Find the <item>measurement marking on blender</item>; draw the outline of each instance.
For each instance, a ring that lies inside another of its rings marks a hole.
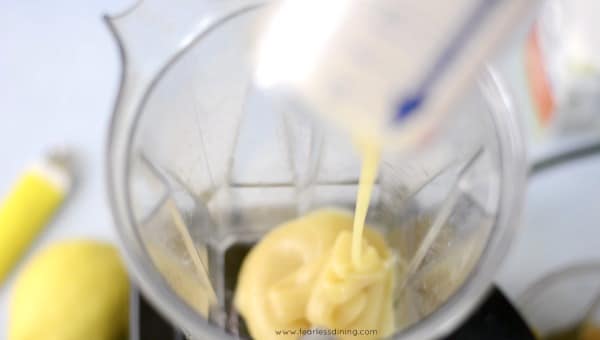
[[[195,112],[195,121],[199,136],[200,140],[200,148],[204,162],[204,165],[209,178],[210,184],[211,182],[211,187],[209,191],[213,192],[216,191],[216,186],[210,165],[208,155],[205,144],[203,130],[202,132],[202,127],[199,121],[199,116],[198,112]],[[195,111],[197,103],[194,101],[194,107]]]
[[[147,209],[147,215],[138,217],[142,225],[148,224],[151,220],[157,214],[167,201],[169,197],[169,193],[170,189],[168,183],[168,181],[165,177],[151,161],[147,158],[143,152],[139,152],[138,156],[141,161],[141,165],[146,166],[150,172],[154,175],[163,186],[164,191],[159,197],[156,202],[151,208]]]
[[[239,182],[233,182],[231,185],[232,188],[260,188],[267,187],[272,188],[289,187],[293,187],[295,186],[293,182],[263,182],[259,183]],[[358,185],[358,180],[341,180],[339,181],[316,181],[314,184],[318,186],[354,186]],[[379,184],[379,180],[374,183]]]
[[[189,233],[188,228],[179,212],[179,211],[173,200],[169,200],[167,204],[177,230],[180,234],[180,236],[196,270],[198,277],[207,287],[209,304],[214,304],[217,299],[215,291],[209,278],[208,268],[204,264],[200,256],[192,238]]]
[[[461,169],[457,178],[453,184],[450,192],[435,217],[433,222],[408,265],[404,279],[399,286],[401,290],[404,288],[408,281],[414,274],[420,266],[427,253],[428,253],[435,240],[451,215],[454,207],[462,190],[461,182],[462,182],[466,173],[479,158],[483,152],[483,148],[480,148],[468,161]]]

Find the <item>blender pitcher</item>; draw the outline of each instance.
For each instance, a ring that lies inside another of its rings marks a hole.
[[[122,64],[121,84],[112,120],[108,148],[108,184],[111,207],[123,245],[125,258],[133,277],[150,301],[192,339],[247,338],[244,322],[232,305],[237,273],[245,252],[273,227],[321,207],[334,207],[353,211],[360,167],[359,158],[346,135],[297,107],[277,105],[252,84],[252,60],[260,28],[275,1],[217,1],[179,0],[174,2],[144,0],[120,15],[106,17],[118,43]],[[382,232],[407,274],[396,282],[394,299],[396,339],[436,338],[450,332],[484,298],[517,225],[526,172],[521,134],[510,100],[494,70],[487,67],[467,94],[451,108],[451,117],[423,143],[403,152],[384,152],[366,222]]]

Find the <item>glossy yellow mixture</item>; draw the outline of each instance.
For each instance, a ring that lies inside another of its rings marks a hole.
[[[364,224],[379,163],[380,149],[373,145],[359,143],[358,148],[362,157],[362,166],[354,216],[342,210],[322,209],[279,226],[266,235],[249,253],[241,269],[235,299],[235,306],[244,318],[251,334],[254,339],[296,339],[302,336],[301,331],[318,327],[336,331],[335,335],[339,338],[365,339],[386,337],[393,331],[393,299],[394,273],[392,256],[382,236]],[[369,334],[357,335],[354,331],[368,331]]]

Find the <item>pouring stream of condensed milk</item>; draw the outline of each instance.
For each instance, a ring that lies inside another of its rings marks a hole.
[[[362,164],[358,188],[353,224],[352,253],[352,262],[355,267],[361,265],[362,237],[368,209],[373,188],[377,175],[379,165],[381,149],[379,145],[371,143],[367,141],[363,142],[356,143],[362,157]]]

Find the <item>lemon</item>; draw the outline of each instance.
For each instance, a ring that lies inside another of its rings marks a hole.
[[[127,326],[129,284],[127,275],[116,249],[109,244],[90,240],[76,240],[57,243],[40,252],[26,266],[16,279],[10,309],[9,332],[8,340],[112,340],[125,338]]]

